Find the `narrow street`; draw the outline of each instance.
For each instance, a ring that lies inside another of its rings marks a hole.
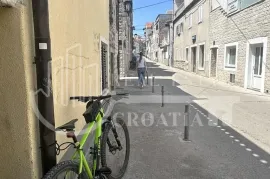
[[[130,98],[127,104],[123,103],[116,106],[114,110],[123,112],[124,117],[129,128],[131,148],[130,159],[127,173],[125,175],[124,179],[177,179],[181,178],[206,179],[269,179],[270,173],[270,155],[239,133],[225,124],[193,101],[201,100],[178,88],[180,84],[172,80],[171,76],[175,73],[161,68],[156,63],[148,62],[148,71],[155,76],[155,89],[154,93],[152,93],[151,78],[149,78],[149,85],[141,89],[137,86],[136,71],[129,71],[128,77],[121,81],[122,87],[130,92]],[[189,115],[190,129],[189,142],[183,141],[184,125],[184,112],[185,104],[189,106]],[[164,92],[165,105],[161,108],[161,86],[164,86]]]

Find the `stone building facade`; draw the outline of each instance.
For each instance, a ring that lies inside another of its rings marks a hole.
[[[163,52],[163,48],[161,48],[162,42],[163,39],[167,37],[168,31],[168,27],[166,26],[167,22],[171,21],[172,19],[172,15],[170,11],[168,14],[159,14],[156,19],[153,26],[153,34],[152,38],[153,38],[152,42],[152,46],[151,48],[152,54],[151,59],[155,61],[162,62],[163,57],[162,52]]]
[[[118,62],[119,51],[118,47],[119,31],[119,0],[111,0],[109,1],[110,5],[109,4],[110,11],[110,15],[109,19],[110,23],[109,42],[110,44],[109,48],[110,54],[109,65],[109,69],[111,85],[111,89],[115,88],[114,87],[119,85],[118,80],[119,80],[118,69],[119,71]]]
[[[144,47],[145,43],[145,39],[142,37],[138,35],[136,36],[134,36],[133,41],[133,45],[134,49],[133,50],[133,54],[134,52],[136,56],[137,53],[137,55],[141,52],[145,53],[145,49]]]
[[[210,45],[211,51],[210,77],[218,79],[218,80],[243,87],[268,93],[270,89],[270,72],[269,67],[270,57],[269,53],[270,47],[269,39],[270,33],[270,15],[269,11],[270,5],[270,0],[266,0],[262,1],[258,0],[246,1],[247,0],[236,1],[237,6],[233,6],[232,2],[224,1],[218,2],[213,0],[211,6],[212,8],[210,14],[210,35],[209,35],[211,46]]]
[[[145,56],[149,58],[152,57],[152,52],[153,54],[151,47],[152,43],[153,29],[153,23],[151,22],[147,22],[149,23],[146,23],[144,32],[145,36],[145,44],[146,48],[145,52]]]
[[[119,48],[119,67],[120,65],[119,73],[120,77],[125,77],[129,68],[129,64],[131,59],[132,59],[133,41],[133,14],[132,12],[130,13],[125,12],[125,1],[127,1],[128,0],[124,0],[119,2]],[[133,2],[130,0],[129,0],[129,1]]]

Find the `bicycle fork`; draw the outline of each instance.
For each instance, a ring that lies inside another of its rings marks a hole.
[[[117,149],[120,151],[122,150],[122,146],[120,140],[119,141],[118,136],[115,125],[111,117],[108,117],[108,122],[109,120],[112,126],[113,135],[114,135],[116,141],[118,146],[113,146],[110,141],[108,137],[107,139],[107,143],[109,147],[110,152],[113,154],[115,154]]]

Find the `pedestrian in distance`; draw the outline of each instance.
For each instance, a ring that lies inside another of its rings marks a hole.
[[[147,71],[147,67],[145,57],[144,57],[142,52],[140,52],[138,59],[137,57],[136,69],[137,67],[138,77],[138,84],[142,89],[144,85],[145,87],[145,74]]]

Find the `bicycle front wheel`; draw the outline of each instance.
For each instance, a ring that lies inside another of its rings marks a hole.
[[[112,171],[112,173],[108,176],[106,176],[110,179],[119,179],[123,177],[126,171],[128,164],[130,152],[130,141],[129,136],[128,129],[123,119],[117,118],[115,124],[115,128],[109,123],[106,125],[102,135],[101,146],[101,162],[102,166],[107,167],[109,167]],[[119,141],[121,145],[121,149],[119,149]]]
[[[79,168],[79,164],[75,162],[71,161],[65,161],[61,162],[51,169],[43,178],[44,179],[78,179],[76,178],[83,179],[87,179],[87,176],[85,172],[83,171],[80,175],[78,174]]]

